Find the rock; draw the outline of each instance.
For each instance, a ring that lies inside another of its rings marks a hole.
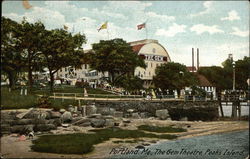
[[[24,118],[24,116],[25,116],[31,112],[31,110],[32,112],[34,108],[30,108],[30,109],[27,110],[29,111],[21,113],[16,116],[16,117],[20,119]]]
[[[78,107],[76,105],[74,108],[74,109],[75,114],[78,110]]]
[[[56,127],[54,124],[39,124],[34,127],[34,131],[49,131],[57,128]]]
[[[32,131],[33,131],[34,125],[14,125],[16,126],[12,126],[10,130],[12,132],[10,133],[15,133],[26,134]]]
[[[187,117],[184,117],[180,118],[180,121],[188,121],[188,118]]]
[[[89,105],[91,106],[86,106],[86,114],[87,116],[92,114],[96,114],[97,108],[93,105]]]
[[[59,112],[53,111],[51,111],[49,112],[52,119],[59,118],[61,117],[61,113]]]
[[[12,125],[25,125],[34,124],[34,120],[32,119],[22,119],[18,120],[14,120],[12,123]]]
[[[79,125],[80,126],[84,127],[91,126],[91,122],[86,122]]]
[[[114,117],[122,118],[123,116],[123,112],[119,111],[115,111],[114,113]]]
[[[149,118],[150,114],[147,112],[141,112],[140,115],[141,118]]]
[[[78,118],[78,114],[74,113],[73,112],[72,117],[76,118],[77,116]]]
[[[114,119],[114,117],[110,115],[106,116],[102,116],[104,120],[105,119]]]
[[[123,120],[123,123],[131,123],[131,121],[129,120]]]
[[[61,124],[62,127],[66,128],[70,126],[69,124]]]
[[[141,118],[139,117],[141,116],[137,113],[132,113],[132,118],[137,119]]]
[[[119,126],[121,124],[119,122],[115,122],[114,125],[115,126]]]
[[[76,117],[74,118],[73,118],[71,122],[74,123],[84,118],[80,117]]]
[[[96,118],[92,119],[91,119],[90,123],[91,121],[91,126],[97,128],[103,127],[105,123],[105,120],[103,119],[94,119]]]
[[[106,119],[105,122],[104,126],[109,127],[113,127],[114,125],[114,119]]]
[[[67,110],[72,113],[73,113],[75,109],[74,108],[72,105],[69,105]]]
[[[56,126],[56,127],[61,126],[61,122],[60,118],[55,118],[57,119],[50,119],[48,123],[48,124],[52,124]]]
[[[66,112],[63,113],[61,117],[61,121],[64,122],[70,122],[72,120],[72,116],[71,112],[66,111]]]
[[[110,115],[114,116],[114,114],[116,110],[114,108],[110,108]]]
[[[67,111],[64,109],[60,109],[59,112],[63,114],[63,113]]]
[[[72,125],[80,125],[85,123],[88,122],[90,123],[91,119],[85,118],[83,118],[75,122],[72,122]]]
[[[97,109],[97,113],[99,113],[103,115],[111,115],[110,110],[110,108],[108,107],[98,107]]]
[[[101,119],[102,117],[102,115],[100,114],[92,114],[86,117],[89,118],[94,118]]]
[[[129,113],[133,113],[134,111],[134,109],[128,109],[127,112]]]
[[[170,117],[168,113],[168,110],[167,109],[163,109],[161,110],[156,110],[156,115],[159,119],[164,120],[168,118],[169,117]]]

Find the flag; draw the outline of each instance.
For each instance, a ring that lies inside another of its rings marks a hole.
[[[68,27],[65,25],[63,25],[64,29],[67,30],[68,30]]]
[[[103,29],[107,29],[107,23],[109,22],[105,22],[104,25],[103,23],[99,29],[98,30],[97,28],[98,32]]]
[[[141,24],[137,25],[137,29],[140,30],[141,30],[141,29],[146,27],[146,23]]]
[[[23,1],[23,5],[25,9],[29,9],[33,6],[30,5],[28,0],[23,0],[22,3]]]

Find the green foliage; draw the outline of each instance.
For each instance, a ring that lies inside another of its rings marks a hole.
[[[153,81],[155,85],[157,88],[161,88],[163,90],[169,89],[170,90],[175,90],[175,89],[179,90],[185,87],[186,86],[191,86],[197,83],[197,79],[195,77],[192,73],[188,72],[186,66],[178,63],[170,62],[171,63],[164,64],[156,68],[156,74],[153,79]]]
[[[19,89],[12,90],[10,93],[7,87],[1,87],[1,109],[27,109],[33,107],[37,107],[38,105],[38,100],[37,96],[36,96],[32,94],[24,95],[20,95],[21,90]]]
[[[216,66],[208,67],[204,67],[200,68],[198,72],[206,77],[211,83],[215,85],[217,89],[221,90],[226,89],[232,89],[233,85],[233,67],[232,60],[228,59],[223,62],[223,67]],[[244,59],[236,61],[235,64],[235,75],[236,81],[235,79],[236,85],[236,89],[240,89],[247,90],[247,82],[246,82],[249,77],[250,59],[249,57],[244,57]]]
[[[110,139],[111,138],[123,138],[121,139],[130,138],[135,138],[137,139],[143,137],[151,138],[172,139],[176,138],[178,136],[165,134],[163,135],[159,135],[148,133],[138,130],[125,130],[118,128],[107,128],[105,129],[92,130],[93,134],[75,134],[53,135],[47,135],[39,137],[37,140],[33,140],[33,144],[31,147],[32,150],[40,152],[60,153],[65,154],[82,154],[87,153],[93,151],[94,147],[93,145],[95,145],[101,143]]]
[[[140,58],[137,54],[133,52],[132,47],[125,41],[121,39],[114,39],[110,40],[101,40],[100,43],[93,44],[93,52],[91,56],[89,56],[90,66],[91,68],[101,72],[103,72],[107,71],[111,77],[110,82],[112,83],[121,76],[125,75],[126,74],[133,74],[136,67],[146,67],[144,60]]]
[[[75,84],[75,86],[81,88],[85,88],[89,87],[89,86],[88,82],[81,81],[77,81]]]
[[[16,22],[4,17],[1,17],[1,71],[3,71],[8,76],[10,83],[10,88],[15,89],[15,84],[17,80],[17,75],[25,65],[24,58],[21,53],[22,52],[22,48],[20,46],[21,37],[19,36],[21,28],[21,25]]]
[[[136,76],[122,76],[121,78],[117,79],[115,84],[113,85],[124,88],[125,90],[130,92],[135,91],[137,91],[143,89],[143,80]]]
[[[181,132],[185,132],[188,130],[181,128],[174,128],[170,126],[163,127],[148,125],[142,125],[138,126],[139,131],[140,130],[143,130],[152,132],[163,133],[172,133]]]

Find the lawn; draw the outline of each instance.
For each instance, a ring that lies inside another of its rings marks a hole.
[[[1,87],[1,109],[27,109],[33,107],[37,107],[41,106],[39,100],[40,97],[34,94],[28,93],[28,95],[20,95],[21,90],[20,89],[12,90],[10,93],[7,87]],[[48,105],[44,107],[51,108],[53,108],[57,110],[61,108],[67,108],[69,104],[70,105],[78,105],[78,101],[77,101],[73,99],[63,99],[65,100],[59,99],[48,99],[47,104],[48,102]],[[82,100],[80,104],[84,104]]]
[[[114,127],[116,128],[109,128],[92,130],[91,132],[95,132],[96,133],[86,134],[80,133],[76,134],[72,134],[52,135],[47,135],[39,137],[37,140],[33,140],[33,144],[31,147],[32,150],[39,152],[59,153],[66,154],[84,154],[93,151],[95,143],[96,144],[101,143],[110,139],[111,138],[121,138],[119,139],[131,138],[138,139],[144,137],[149,138],[170,139],[174,139],[178,136],[166,134],[162,135],[158,135],[150,133],[146,133],[140,130],[125,130],[118,128]]]
[[[137,129],[151,132],[164,133],[172,133],[181,132],[185,132],[188,130],[181,128],[175,128],[170,126],[164,127],[155,126],[147,125],[141,125],[137,127],[139,128]]]

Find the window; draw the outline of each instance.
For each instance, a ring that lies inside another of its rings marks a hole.
[[[149,77],[151,75],[150,71],[149,73]]]
[[[69,74],[65,74],[66,79],[68,75]]]
[[[146,64],[146,69],[148,67],[148,63],[144,63]]]
[[[62,69],[60,69],[60,72],[62,72]]]
[[[85,64],[85,69],[87,69],[87,64]]]
[[[65,71],[66,73],[67,69],[65,66]]]
[[[151,63],[151,69],[153,67],[153,63]]]

